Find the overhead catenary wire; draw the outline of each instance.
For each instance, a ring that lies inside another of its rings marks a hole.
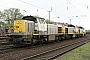
[[[43,8],[30,3],[26,2],[27,1],[18,0],[16,0],[21,2],[27,4],[31,6],[35,6],[34,7],[42,9],[50,13],[48,10],[47,10]],[[81,14],[85,14],[83,12],[79,10],[76,6],[71,3],[70,1],[66,0],[66,1],[79,11]],[[58,15],[59,15],[59,14],[52,12],[53,14]],[[49,15],[49,20],[50,18],[50,14]],[[67,9],[68,11],[68,7],[67,5]],[[85,15],[87,18],[86,14]],[[38,12],[38,11],[37,10],[37,12]]]
[[[37,8],[43,9],[44,10],[48,12],[50,10],[46,10],[46,9],[35,5],[22,0],[17,0],[19,1],[26,4],[33,6]],[[83,12],[79,10],[76,6],[71,3],[70,1],[66,0],[66,1],[72,5],[74,7],[81,13],[83,13]],[[52,13],[56,14],[57,15],[61,15],[59,14],[58,14],[52,11]],[[68,10],[68,5],[67,8]],[[11,7],[6,7],[9,8]],[[37,9],[37,11],[38,11],[38,10]]]
[[[39,7],[35,5],[29,3],[21,0],[17,0],[19,1],[32,6],[42,9],[47,11],[47,10],[41,7]]]
[[[39,8],[44,10],[48,12],[49,11],[43,8],[30,3],[20,0],[17,1],[19,1],[26,4],[33,6],[37,8]],[[60,15],[56,13],[54,13],[53,11],[51,12],[57,15]],[[51,6],[51,10],[54,10],[52,8]]]
[[[83,14],[83,12],[79,10],[76,6],[71,3],[70,1],[66,0],[66,1],[79,11],[79,12]],[[85,15],[86,15],[86,14],[85,13]]]

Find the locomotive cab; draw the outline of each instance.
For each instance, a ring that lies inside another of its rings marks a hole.
[[[35,23],[35,33],[33,34],[42,34],[40,35],[45,34],[47,33],[47,25],[44,18],[37,18],[37,23]]]
[[[31,16],[25,16],[21,19],[23,20],[14,20],[14,24],[13,29],[14,27],[14,32],[9,35],[8,34],[9,38],[7,40],[11,43],[18,45],[16,44],[23,44],[21,45],[27,44],[31,44],[32,42],[33,37],[34,39],[33,35],[36,35],[34,34],[39,35],[46,34],[47,32],[47,25],[44,18],[35,17]]]
[[[79,33],[80,37],[85,36],[86,33],[84,28],[80,26],[78,27],[79,29]]]
[[[36,17],[30,16],[26,16],[22,18],[25,19],[26,19],[30,21],[32,21],[35,23],[34,27],[35,25],[34,30],[34,34],[46,34],[47,32],[47,25],[44,18]]]

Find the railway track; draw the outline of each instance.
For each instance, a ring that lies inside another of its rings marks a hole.
[[[87,41],[84,40],[83,40],[73,43],[63,46],[50,50],[45,52],[41,53],[28,57],[21,59],[22,60],[51,60],[63,54],[65,54],[65,53],[74,49],[90,41],[90,40],[85,40]]]
[[[0,44],[0,54],[3,54],[15,51],[23,50],[28,49],[39,47],[47,45],[51,45],[56,43],[60,43],[59,42],[55,42],[47,44],[40,45],[28,46],[15,47],[14,45],[11,45],[5,42],[3,43],[2,41]]]
[[[71,49],[70,47],[67,47],[71,45],[72,47],[74,47],[74,45],[75,45],[75,48],[79,46],[78,44],[82,45],[82,44],[87,43],[89,39],[90,39],[88,34],[88,36],[86,36],[82,38],[72,39],[71,40],[64,40],[64,41],[61,41],[57,43],[54,43],[54,44],[47,44],[47,45],[43,45],[44,46],[28,47],[26,48],[25,46],[24,48],[13,48],[13,49],[8,49],[6,51],[2,50],[2,52],[0,53],[0,58],[1,60],[20,60],[21,59],[21,60],[46,60],[46,59],[49,60],[50,58],[51,60],[54,59],[55,57],[59,56],[71,50],[70,49],[72,50],[73,49],[74,49],[74,48]],[[79,42],[82,41],[82,43]],[[65,50],[68,50],[68,51],[65,51]],[[77,44],[78,46],[76,46]],[[69,50],[68,48],[70,48]],[[54,52],[52,53],[52,52]],[[60,53],[58,54],[58,53]],[[76,44],[76,45],[75,44]],[[63,51],[64,51],[64,52]],[[62,53],[61,53],[62,52]],[[51,54],[51,55],[50,55]]]
[[[14,51],[16,49],[12,47],[14,46],[12,45],[3,45],[1,46],[0,47],[0,54],[2,54]]]
[[[52,43],[40,45],[30,46],[32,47],[28,46],[16,47],[14,45],[10,45],[7,43],[1,43],[0,48],[0,53],[3,54],[15,51],[23,50],[28,49],[39,47],[47,45],[51,45],[56,43],[60,43],[59,42],[55,42],[53,43]]]
[[[0,35],[0,40],[6,39],[8,37],[4,36],[6,37],[1,37]]]
[[[6,51],[12,48],[13,45],[11,45],[6,41],[7,40],[3,37],[4,38],[0,37],[0,53],[4,53]],[[4,52],[2,52],[2,51],[3,51]]]
[[[9,45],[9,44],[6,40],[6,38],[1,38],[0,36],[0,46],[5,45]]]

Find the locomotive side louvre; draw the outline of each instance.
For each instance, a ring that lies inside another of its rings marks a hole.
[[[58,26],[53,24],[48,24],[48,34],[58,34]]]
[[[28,35],[33,34],[34,34],[34,26],[35,28],[34,23],[33,21],[28,21],[27,19],[26,24],[25,28],[26,26],[26,31]]]
[[[48,24],[48,28],[47,32],[48,30],[47,36],[48,34],[48,40],[50,41],[51,40],[55,40],[56,36],[55,38],[56,34],[58,34],[58,26],[53,24]]]

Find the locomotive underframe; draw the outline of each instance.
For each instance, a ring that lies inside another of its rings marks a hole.
[[[59,34],[51,34],[41,35],[35,34],[31,36],[32,35],[11,35],[6,39],[10,42],[9,43],[16,45],[22,45],[33,44],[31,45],[36,44],[38,43],[39,44],[47,43],[51,41],[58,41],[65,40],[77,37],[78,39],[78,37],[82,37],[84,35],[82,34],[67,34],[61,33]]]

